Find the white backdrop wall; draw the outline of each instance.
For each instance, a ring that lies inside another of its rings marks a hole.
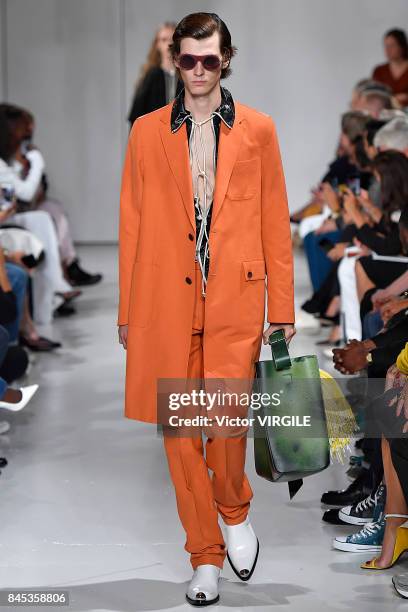
[[[338,134],[339,116],[347,107],[353,82],[369,75],[374,65],[382,61],[382,34],[391,27],[406,27],[408,19],[406,0],[224,0],[213,1],[171,0],[0,0],[0,27],[5,26],[7,33],[0,43],[0,95],[11,102],[28,107],[35,114],[37,122],[36,142],[45,154],[52,195],[64,201],[78,241],[113,241],[117,239],[118,199],[122,161],[128,130],[126,119],[135,81],[157,24],[166,19],[179,20],[183,15],[196,10],[216,11],[227,22],[239,51],[233,63],[233,74],[225,84],[240,101],[271,114],[277,124],[285,167],[291,209],[295,209],[306,200],[310,186],[319,179],[333,153]]]
[[[6,69],[6,56],[5,54],[7,45],[6,30],[5,28],[6,24],[5,13],[6,7],[5,0],[0,0],[0,100],[5,99],[6,95],[4,88],[7,80]]]

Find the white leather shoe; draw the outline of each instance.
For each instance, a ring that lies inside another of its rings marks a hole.
[[[22,393],[22,397],[20,401],[16,403],[10,402],[0,401],[0,408],[4,408],[13,411],[18,411],[22,409],[26,406],[33,396],[37,390],[39,386],[38,384],[34,384],[26,387],[22,387],[19,389]]]
[[[204,564],[198,566],[194,572],[186,593],[186,598],[189,603],[195,606],[204,606],[216,603],[219,599],[218,587],[220,572],[221,571],[219,567],[209,564]]]
[[[237,577],[244,581],[248,581],[251,577],[255,568],[257,562],[259,550],[259,542],[250,523],[248,516],[244,522],[236,525],[225,525],[226,530],[227,548],[227,556],[231,566]]]

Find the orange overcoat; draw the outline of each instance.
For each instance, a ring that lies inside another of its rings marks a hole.
[[[157,378],[186,378],[190,346],[195,290],[195,219],[186,125],[172,134],[170,120],[172,102],[162,108],[137,119],[129,137],[122,179],[119,222],[119,301],[117,325],[129,325],[126,362],[125,417],[156,424]],[[239,103],[235,103],[235,121],[231,129],[221,122],[212,217],[209,238],[210,261],[205,303],[205,329],[203,339],[204,377],[251,379],[254,375],[254,362],[259,359],[267,300],[267,322],[294,323],[293,266],[292,246],[285,181],[275,127],[271,117]]]

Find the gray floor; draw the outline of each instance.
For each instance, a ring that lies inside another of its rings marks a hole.
[[[60,588],[69,590],[71,611],[121,611],[192,609],[184,600],[185,585],[192,574],[184,548],[184,533],[180,527],[161,443],[153,427],[123,418],[124,354],[116,335],[116,247],[87,247],[81,249],[82,260],[90,269],[105,271],[105,280],[101,285],[84,289],[84,294],[78,301],[78,316],[56,321],[52,330],[43,330],[62,340],[65,345],[56,354],[36,356],[28,381],[40,383],[40,388],[33,402],[20,414],[1,413],[0,418],[9,418],[13,428],[7,434],[0,437],[1,453],[10,459],[0,478],[1,499],[0,588]],[[239,583],[226,563],[224,568],[219,609],[295,611],[368,610],[373,612],[406,607],[406,603],[395,595],[391,586],[391,575],[408,569],[403,563],[393,570],[371,574],[359,569],[359,563],[368,557],[331,550],[331,539],[338,533],[348,534],[349,528],[324,525],[321,520],[320,494],[328,488],[341,488],[348,484],[342,467],[336,464],[320,475],[309,479],[293,502],[288,501],[286,485],[273,485],[255,476],[251,443],[246,467],[254,492],[251,516],[261,543],[259,563],[250,584]],[[296,257],[297,302],[301,302],[310,290],[303,259]],[[293,344],[293,353],[298,354],[313,351],[317,336],[299,332]]]

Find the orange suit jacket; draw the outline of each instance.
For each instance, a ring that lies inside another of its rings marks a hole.
[[[152,423],[157,423],[157,379],[162,378],[185,378],[188,364],[194,303],[195,243],[189,235],[195,236],[195,219],[186,125],[173,134],[170,127],[171,103],[136,120],[129,137],[122,179],[119,222],[119,301],[117,325],[129,325],[126,361],[125,417]],[[294,323],[293,266],[292,247],[285,181],[275,126],[269,116],[236,102],[234,126],[230,129],[221,121],[213,208],[209,239],[210,262],[205,302],[205,328],[203,340],[204,378],[251,378],[261,350],[266,301],[268,322]]]

